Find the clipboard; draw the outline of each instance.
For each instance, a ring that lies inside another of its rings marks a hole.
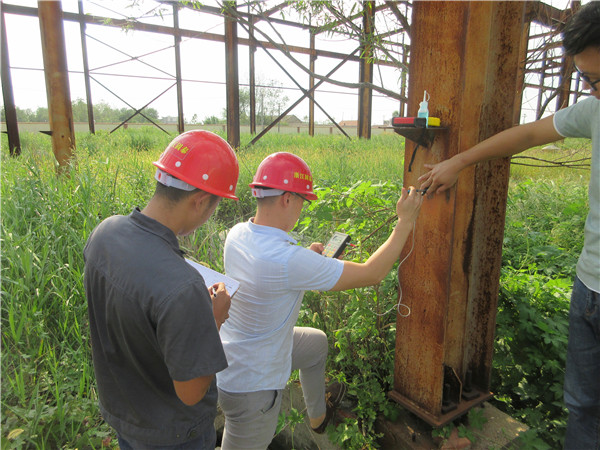
[[[210,288],[213,284],[217,283],[222,282],[224,283],[228,293],[232,298],[239,288],[240,284],[238,281],[223,274],[219,272],[213,270],[203,265],[186,258],[185,257],[186,262],[198,271],[203,278],[207,287]]]

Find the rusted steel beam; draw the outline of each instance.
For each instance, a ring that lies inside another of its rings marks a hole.
[[[403,96],[406,96],[407,90],[407,80],[408,70],[401,70],[401,76],[400,91]],[[399,116],[405,116],[406,112],[407,102],[402,99],[399,104]],[[402,61],[403,67],[408,67],[408,51],[405,49],[402,56]]]
[[[547,51],[544,51],[542,66],[540,70],[540,81],[538,93],[538,99],[536,109],[536,120],[540,119],[543,112],[542,108],[543,100],[543,94],[545,90],[544,83],[546,76],[547,65],[548,65]]]
[[[315,133],[315,103],[313,98],[314,94],[309,98],[309,122],[308,126],[309,130],[309,135],[314,137]],[[309,69],[311,73],[315,73],[315,69],[316,55],[311,54],[309,62]],[[309,75],[309,90],[314,91],[315,83],[315,79],[313,75]],[[315,34],[311,32],[310,37],[310,47],[313,51],[315,47]]]
[[[464,170],[454,189],[425,201],[414,230],[416,243],[413,253],[398,271],[403,303],[411,307],[409,317],[398,316],[397,325],[394,388],[389,395],[435,426],[446,423],[489,397],[493,344],[509,171],[509,160],[495,160]],[[524,2],[417,2],[413,3],[412,36],[408,116],[415,116],[425,89],[430,95],[429,116],[438,117],[447,130],[437,132],[430,148],[418,151],[410,172],[405,165],[404,185],[418,185],[417,179],[425,170],[422,164],[439,162],[471,147],[485,138],[512,126],[525,6]],[[416,145],[406,140],[405,162],[409,160]]]
[[[38,5],[46,86],[48,101],[48,109],[53,151],[58,163],[58,169],[59,173],[67,171],[74,158],[75,140],[66,54],[62,12],[60,2],[39,0]]]
[[[18,124],[12,86],[7,39],[5,26],[4,11],[0,11],[1,21],[1,46],[0,50],[1,54],[1,79],[5,116],[8,137],[9,153],[12,156],[17,156],[21,154],[21,150],[20,139],[18,129]],[[3,8],[3,2],[0,7]]]
[[[173,35],[174,31],[172,27],[109,18],[98,16],[85,16],[85,22],[88,24],[107,26],[118,28],[128,27],[137,31],[143,31],[169,35]],[[185,29],[181,28],[179,31],[182,38],[189,38],[207,40],[218,42],[225,42],[225,36],[218,34]],[[37,16],[37,8],[9,4],[5,6],[7,13],[17,14],[29,16]],[[318,49],[312,51],[317,56],[338,59],[344,59],[349,55],[341,53]],[[304,54],[311,55],[311,49],[299,46],[290,45],[286,45],[286,50],[292,53]],[[64,20],[75,21],[79,21],[78,14],[66,12],[63,13]],[[396,63],[384,60],[374,60],[375,63],[382,66],[397,67]],[[267,41],[258,41],[253,44],[259,43],[264,47],[270,49],[279,49],[274,45]],[[238,45],[251,45],[250,39],[238,37]],[[360,56],[353,56],[349,59],[356,62],[360,62]],[[273,18],[268,20],[276,22]]]
[[[274,13],[276,9],[279,9],[279,6],[288,6],[286,2],[261,15],[258,15],[249,13],[245,13],[239,9],[236,13],[238,16],[246,18],[248,21],[251,17],[257,22],[263,20],[267,20],[270,22],[302,29],[313,29],[316,27],[300,23],[272,17],[267,17],[267,15]],[[223,9],[219,7],[210,6],[198,3],[185,6],[200,12],[210,13],[211,14],[221,16],[223,15]]]
[[[411,32],[410,25],[406,17],[399,10],[395,1],[387,0],[385,2],[385,3],[390,9],[395,16],[402,25],[404,30],[410,35],[410,30]]]
[[[375,30],[375,2],[371,0],[363,1],[363,22],[361,54],[361,60],[359,66],[359,73],[360,83],[367,83],[371,84],[373,80],[373,43],[372,41]],[[358,122],[357,133],[359,138],[363,138],[370,139],[371,135],[372,92],[371,88],[362,85],[359,89]]]
[[[566,23],[569,16],[568,10],[561,10],[551,5],[538,0],[539,1],[528,1],[527,4],[526,20],[527,22],[531,21],[553,28],[560,24]],[[577,4],[580,6],[580,1],[576,0],[572,0],[572,5]]]
[[[364,17],[364,13],[360,12],[356,13],[351,16],[344,16],[331,5],[325,3],[324,7],[327,7],[334,16],[338,17],[338,20],[332,22],[328,22],[324,29],[319,29],[315,28],[316,35],[322,32],[329,32],[333,28],[345,23],[348,25],[353,26],[352,22],[362,16]],[[389,4],[383,4],[377,5],[373,1],[373,13],[389,8]]]
[[[319,80],[314,86],[307,91],[305,89],[301,97],[293,103],[277,118],[257,135],[248,145],[249,146],[253,145],[284,117],[296,107],[306,97],[313,98],[313,93],[325,80]],[[331,76],[348,61],[346,60],[342,60],[326,75],[326,79]],[[349,137],[340,125],[323,110],[324,113],[339,130],[344,136]],[[360,49],[358,48],[349,54],[354,53]]]
[[[557,99],[556,110],[564,108],[569,105],[570,87],[574,69],[574,64],[573,57],[568,55],[564,54],[561,60],[561,66]],[[581,7],[581,3],[578,1],[574,1],[571,5],[570,15],[574,14]]]
[[[556,33],[556,31],[555,30],[552,30],[548,31],[533,35],[530,36],[531,39],[547,39],[553,37]],[[538,51],[538,49],[533,49],[530,51]]]
[[[174,42],[175,58],[176,80],[176,93],[177,99],[178,121],[178,131],[181,135],[185,130],[183,104],[183,93],[181,69],[181,60],[180,51],[181,37],[179,33],[179,5],[177,2],[172,4],[173,11],[174,27]]]
[[[289,4],[287,1],[277,5],[270,9],[264,12],[262,15],[268,18],[273,14],[276,12],[280,11],[285,8],[289,6]]]
[[[79,0],[78,5],[81,43],[82,47],[82,56],[84,71],[84,77],[86,96],[86,100],[89,130],[91,134],[95,134],[95,126],[93,106],[91,91],[91,86],[90,82],[88,58],[86,38],[86,24],[83,19],[85,16],[83,6],[83,0]]]
[[[224,3],[225,9],[225,42],[226,76],[227,134],[227,141],[236,151],[240,146],[241,141],[240,130],[239,101],[238,49],[237,26],[235,15],[236,4],[235,1],[227,1]]]
[[[290,79],[303,93],[303,97],[308,96],[314,103],[325,115],[340,131],[343,134],[347,137],[349,137],[347,134],[322,106],[315,100],[312,94],[313,91],[309,89],[308,91],[297,81],[275,56],[273,56],[270,52],[263,48],[265,52]],[[281,114],[269,125],[264,129],[261,132],[257,137],[253,139],[249,145],[253,145],[256,140],[260,139],[260,137],[276,124],[291,111],[296,104],[292,105],[294,106],[288,108],[285,112]],[[348,58],[344,58],[334,69],[334,71],[348,60]],[[319,81],[319,82],[315,87],[319,85],[324,81],[330,77],[328,75]],[[348,57],[355,53],[358,49],[349,54]]]
[[[127,122],[137,115],[139,114],[155,126],[160,129],[168,135],[170,135],[170,133],[162,127],[151,118],[144,114],[142,111],[157,99],[160,97],[173,87],[175,86],[175,83],[164,90],[153,99],[140,108],[136,108],[131,105],[126,101],[113,92],[105,86],[100,83],[99,81],[95,80],[95,81],[116,97],[132,109],[133,109],[133,113],[132,113],[119,124],[114,128],[110,132],[110,134],[114,132],[122,126],[126,127]]]
[[[527,58],[527,52],[530,35],[531,21],[524,20],[523,28],[521,35],[519,53],[519,64],[516,84],[518,90],[515,96],[513,110],[513,125],[518,125],[520,122],[521,109],[522,105],[525,86],[525,81]]]
[[[539,63],[546,63],[548,67],[552,68],[561,67],[561,63],[556,61],[561,56],[554,56],[543,56],[540,58],[535,58],[531,57],[527,58],[526,62],[528,66]],[[529,72],[539,72],[539,68],[528,69]],[[551,46],[544,47],[544,53],[542,54],[546,55],[547,50],[551,49]],[[540,52],[540,49],[537,49],[536,52]]]
[[[252,44],[254,37],[254,19],[250,19],[249,24],[249,40],[251,43],[249,46],[249,107],[250,133],[255,136],[256,132],[256,91],[255,80],[256,76],[255,65],[255,61],[256,45]]]

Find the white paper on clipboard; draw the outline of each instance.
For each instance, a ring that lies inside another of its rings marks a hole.
[[[207,288],[209,288],[216,283],[223,282],[227,290],[228,294],[232,297],[238,289],[240,285],[238,281],[227,276],[223,274],[213,270],[203,265],[186,258],[186,262],[196,269],[200,273],[204,279]]]

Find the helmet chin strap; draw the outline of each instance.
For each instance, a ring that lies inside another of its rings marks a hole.
[[[188,191],[194,191],[195,187],[179,179],[172,176],[161,169],[157,169],[155,173],[155,179],[160,183],[168,187],[173,187],[181,190]]]

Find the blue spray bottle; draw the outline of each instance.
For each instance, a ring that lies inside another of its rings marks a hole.
[[[428,125],[428,119],[429,115],[428,106],[428,101],[430,97],[430,95],[426,92],[428,91],[424,91],[423,101],[421,103],[420,101],[420,106],[418,112],[417,117],[421,118],[425,118],[425,121],[427,127]]]

